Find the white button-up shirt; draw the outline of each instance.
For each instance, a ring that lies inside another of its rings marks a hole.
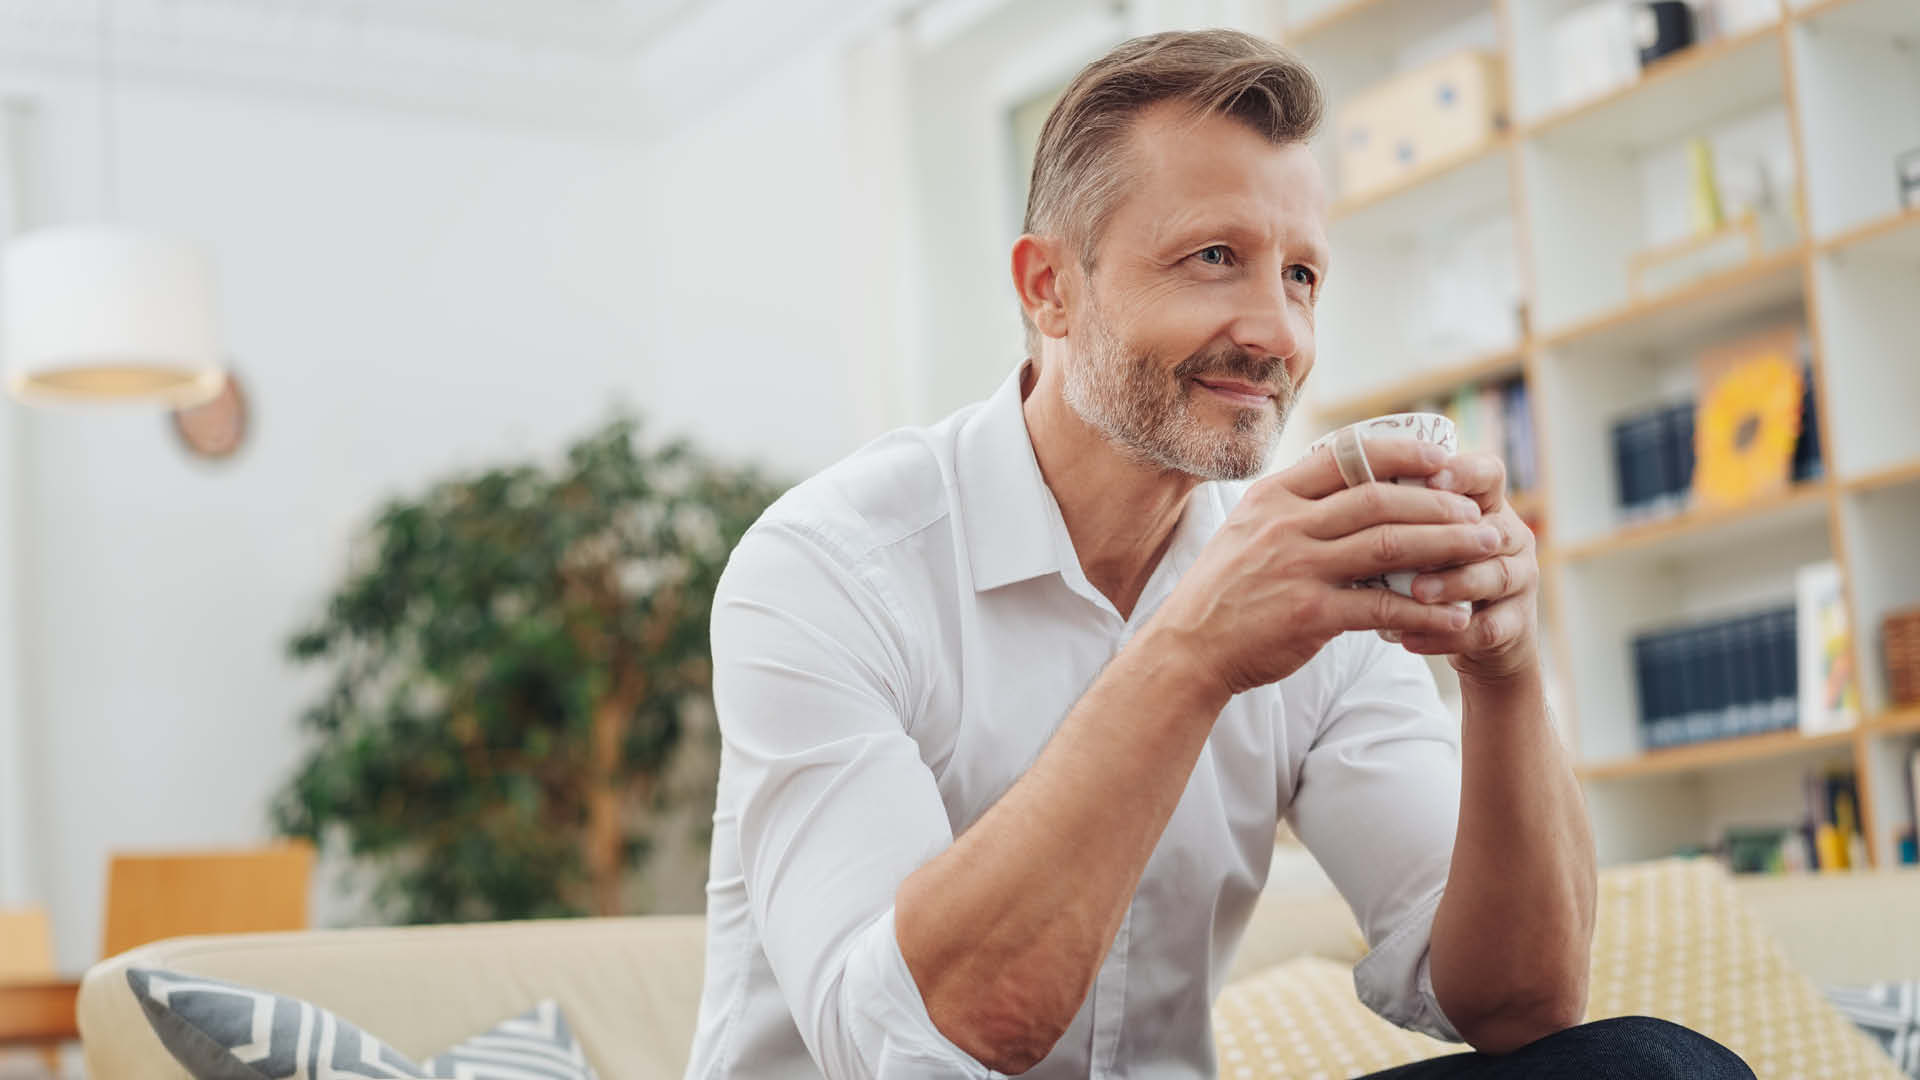
[[[933,426],[888,434],[792,490],[762,517],[735,551],[718,589],[712,621],[715,697],[723,744],[708,890],[706,975],[688,1078],[995,1077],[937,1030],[899,950],[892,925],[895,890],[913,870],[940,854],[1020,777],[1104,666],[1155,612],[1236,503],[1241,487],[1207,482],[1191,491],[1174,538],[1127,619],[1086,578],[1027,436],[1017,371],[993,396]],[[1027,1077],[1210,1077],[1215,1071],[1209,1011],[1267,874],[1278,820],[1286,818],[1352,907],[1371,950],[1353,973],[1360,999],[1392,1023],[1458,1041],[1432,992],[1427,955],[1433,916],[1447,878],[1460,798],[1459,734],[1422,660],[1369,634],[1342,634],[1288,679],[1235,696],[1217,718],[1089,993],[1063,1037]]]

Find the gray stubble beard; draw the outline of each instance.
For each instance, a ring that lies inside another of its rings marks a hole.
[[[1131,356],[1105,319],[1092,312],[1081,328],[1085,347],[1065,366],[1064,398],[1070,408],[1133,462],[1215,481],[1246,480],[1259,474],[1265,467],[1294,404],[1296,390],[1281,358],[1258,360],[1240,348],[1191,356],[1167,372],[1148,354]],[[1196,415],[1194,375],[1224,376],[1279,388],[1274,405],[1235,409],[1231,430],[1223,435]]]

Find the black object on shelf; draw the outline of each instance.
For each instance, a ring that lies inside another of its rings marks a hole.
[[[1682,0],[1653,0],[1636,4],[1633,14],[1633,24],[1640,64],[1644,67],[1662,58],[1691,46],[1695,40],[1694,18],[1691,6]]]
[[[1792,481],[1797,483],[1820,477],[1824,471],[1821,451],[1818,412],[1815,406],[1811,370],[1803,371],[1803,394],[1802,398],[1800,432],[1792,460]]]
[[[1630,642],[1644,746],[1653,749],[1794,728],[1797,724],[1797,627],[1794,607],[1781,607],[1732,618],[1713,620],[1638,634]]]
[[[1896,160],[1901,206],[1910,209],[1920,209],[1920,146],[1899,155]]]

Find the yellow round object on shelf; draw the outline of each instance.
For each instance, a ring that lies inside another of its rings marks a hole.
[[[1693,485],[1696,496],[1706,505],[1736,505],[1787,484],[1799,431],[1803,387],[1799,368],[1782,356],[1768,353],[1742,362],[1727,370],[1708,390],[1700,405],[1696,426],[1696,465]]]

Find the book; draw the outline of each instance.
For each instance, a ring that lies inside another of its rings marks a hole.
[[[1537,455],[1534,446],[1529,396],[1525,379],[1514,379],[1503,386],[1503,411],[1505,416],[1506,456],[1512,489],[1518,492],[1531,492],[1538,486],[1537,467]]]
[[[1739,505],[1784,488],[1791,481],[1805,392],[1801,360],[1806,343],[1802,327],[1794,323],[1711,347],[1702,353],[1698,362],[1700,394],[1695,423],[1695,465],[1691,498],[1700,505],[1719,507]]]
[[[1692,484],[1695,461],[1694,401],[1688,399],[1669,406],[1661,411],[1662,475],[1662,494],[1670,508],[1676,511],[1685,509]]]
[[[1794,608],[1782,608],[1768,614],[1771,626],[1768,638],[1768,663],[1775,675],[1768,730],[1783,730],[1792,728],[1796,724],[1798,709],[1798,686],[1796,616]]]
[[[1736,734],[1747,735],[1764,730],[1760,703],[1763,698],[1762,682],[1764,666],[1757,655],[1760,640],[1759,617],[1749,615],[1731,621],[1731,662],[1733,684],[1732,727]]]
[[[1835,563],[1828,561],[1802,567],[1796,572],[1797,688],[1799,729],[1807,735],[1850,729],[1858,724],[1861,713],[1850,631],[1840,571]]]
[[[1821,452],[1818,413],[1815,403],[1811,368],[1803,365],[1802,377],[1805,387],[1802,398],[1800,432],[1792,460],[1792,480],[1797,483],[1818,478],[1825,472]]]
[[[1633,455],[1632,418],[1626,418],[1614,422],[1610,428],[1616,486],[1615,503],[1625,517],[1632,517],[1642,500],[1635,483],[1636,478]]]
[[[1910,752],[1908,762],[1909,795],[1913,821],[1915,825],[1916,845],[1920,845],[1920,745],[1916,745]],[[1920,861],[1920,851],[1916,851],[1916,861]]]

